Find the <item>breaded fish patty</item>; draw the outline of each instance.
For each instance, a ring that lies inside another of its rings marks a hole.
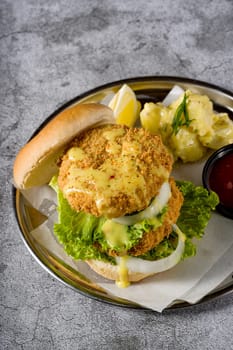
[[[131,128],[121,125],[108,125],[98,127],[84,132],[75,139],[62,159],[58,179],[58,184],[64,195],[67,199],[72,208],[78,211],[84,211],[97,216],[104,216],[108,218],[118,217],[145,209],[157,194],[163,182],[168,180],[172,167],[173,160],[161,140],[160,136],[153,135],[141,128]]]
[[[157,246],[164,238],[169,236],[173,229],[171,224],[176,223],[179,216],[181,207],[183,203],[183,196],[177,187],[173,178],[170,178],[169,183],[170,183],[172,195],[169,200],[168,205],[168,209],[165,215],[162,226],[161,226],[154,231],[150,231],[144,234],[139,243],[135,246],[129,251],[129,255],[138,256],[143,254]]]

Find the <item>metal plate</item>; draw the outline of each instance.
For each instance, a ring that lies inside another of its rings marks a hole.
[[[110,295],[97,285],[95,278],[88,279],[83,275],[59,259],[33,239],[30,232],[45,220],[44,216],[30,206],[20,192],[13,187],[13,204],[16,216],[21,232],[21,236],[25,244],[34,258],[36,259],[38,263],[57,279],[80,293],[95,299],[115,305],[131,308],[145,309],[139,305],[127,301]],[[215,109],[221,112],[227,112],[233,120],[233,93],[220,87],[203,82],[186,78],[170,77],[165,76],[157,77],[151,77],[141,77],[117,81],[98,87],[83,94],[73,99],[61,107],[45,120],[41,126],[36,130],[32,137],[47,123],[59,113],[73,104],[91,102],[99,102],[116,92],[124,83],[128,84],[135,92],[139,100],[143,103],[149,101],[157,102],[162,100],[172,87],[176,84],[185,89],[189,89],[195,92],[208,95],[210,99],[214,102]],[[219,297],[233,292],[233,278],[227,280],[216,290],[202,299],[199,303]],[[187,303],[180,302],[173,305],[170,309],[192,306]]]

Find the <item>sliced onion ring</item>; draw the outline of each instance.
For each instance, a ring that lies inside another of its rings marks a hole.
[[[158,194],[154,199],[150,205],[149,207],[135,215],[124,216],[116,218],[113,218],[112,221],[116,222],[123,225],[132,225],[145,219],[149,219],[153,217],[155,217],[160,213],[167,203],[171,195],[171,190],[169,182],[164,182],[160,189],[160,190]]]
[[[180,96],[181,95],[185,92],[184,91],[180,86],[176,85],[174,85],[174,86],[167,95],[163,101],[162,104],[167,107],[172,103],[177,100]]]
[[[168,270],[169,269],[175,266],[181,259],[185,246],[185,241],[186,237],[185,236],[182,232],[177,226],[178,225],[173,225],[173,230],[177,233],[178,237],[178,242],[177,246],[175,250],[172,254],[165,258],[159,260],[153,261],[149,261],[134,257],[128,257],[127,262],[127,267],[129,272],[136,273],[136,272],[146,274],[153,274]],[[120,257],[116,258],[117,264],[121,263],[120,262]]]

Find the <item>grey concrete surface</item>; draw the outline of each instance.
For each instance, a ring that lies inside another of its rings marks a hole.
[[[233,316],[233,294],[214,301],[183,310],[169,311],[160,314],[147,311],[131,310],[115,307],[92,300],[75,292],[57,281],[39,266],[22,243],[12,207],[11,192],[13,159],[20,148],[44,119],[62,104],[88,89],[111,81],[135,76],[152,75],[171,75],[202,79],[233,91],[233,4],[232,0],[212,1],[134,0],[73,0],[69,1],[35,0],[0,0],[0,155],[1,159],[0,176],[0,316],[1,323],[0,349],[58,349],[196,349],[233,350],[232,334]]]

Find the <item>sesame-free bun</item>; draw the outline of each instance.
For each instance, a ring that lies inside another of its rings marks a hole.
[[[14,185],[20,189],[24,189],[45,184],[49,182],[54,174],[58,171],[57,162],[59,158],[63,153],[68,143],[76,136],[83,131],[89,128],[104,124],[114,124],[115,121],[112,110],[106,106],[94,103],[90,103],[88,104],[77,104],[66,109],[60,113],[53,119],[34,137],[20,150],[15,160],[13,169]]]
[[[116,281],[119,279],[119,275],[118,270],[119,272],[119,266],[117,265],[113,265],[110,263],[98,260],[87,260],[86,262],[93,271],[105,278]],[[129,270],[128,273],[128,281],[131,282],[137,282],[143,279],[152,275],[154,274],[152,273],[133,272]]]

